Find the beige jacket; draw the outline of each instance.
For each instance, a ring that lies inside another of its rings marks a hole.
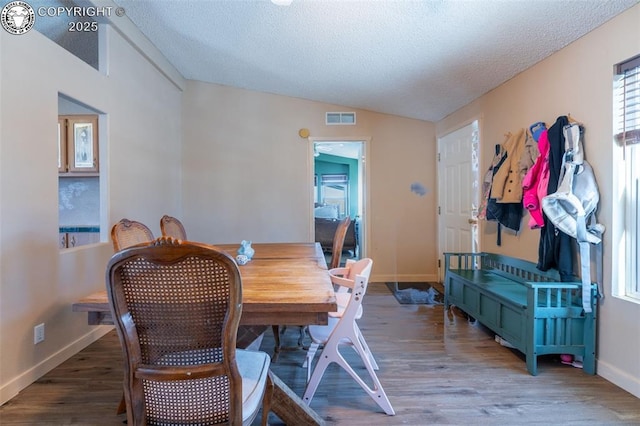
[[[519,171],[521,180],[523,180],[526,175],[528,171],[535,163],[540,154],[538,147],[538,143],[534,139],[528,129],[525,134],[525,144],[522,155],[519,162]]]
[[[507,158],[500,167],[493,178],[491,193],[491,198],[495,198],[498,203],[517,203],[522,202],[522,196],[523,194],[519,164],[525,148],[525,144],[526,136],[525,129],[521,129],[516,133],[511,135],[503,145],[507,153]]]

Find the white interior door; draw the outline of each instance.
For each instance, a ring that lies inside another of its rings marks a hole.
[[[439,251],[441,258],[440,279],[443,280],[444,268],[442,252],[479,252],[478,223],[479,178],[478,149],[479,140],[478,121],[474,122],[443,137],[439,138],[439,164],[438,171],[439,193]]]

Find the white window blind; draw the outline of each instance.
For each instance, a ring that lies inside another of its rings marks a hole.
[[[321,178],[323,184],[340,183],[348,183],[348,176],[345,174],[323,174]]]
[[[635,57],[616,66],[616,73],[614,93],[615,101],[614,108],[614,117],[615,135],[617,142],[624,146],[637,144],[640,143],[640,55]]]

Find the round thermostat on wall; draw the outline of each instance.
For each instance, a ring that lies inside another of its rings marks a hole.
[[[310,133],[309,129],[303,128],[302,127],[299,131],[299,135],[301,138],[305,138],[309,137]]]

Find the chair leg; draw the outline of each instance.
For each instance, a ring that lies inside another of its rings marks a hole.
[[[373,382],[374,386],[373,389],[369,387],[352,368],[341,355],[336,348],[337,358],[336,362],[352,376],[352,377],[388,415],[396,415],[377,376],[374,369],[369,356],[365,351],[359,339],[355,339],[351,338],[352,345],[361,358]]]
[[[323,376],[324,372],[328,366],[333,361],[329,359],[329,357],[322,356],[327,349],[327,347],[325,346],[312,373],[310,378],[308,377],[306,388],[302,398],[305,403],[309,405],[312,399]],[[308,365],[307,367],[309,370],[311,361],[307,357]]]
[[[352,340],[354,348],[355,346],[374,384],[374,388],[372,389],[360,378],[344,359],[341,355],[341,364],[349,373],[382,409],[389,415],[396,415],[387,396],[377,376],[372,362],[373,356],[370,351],[366,352],[360,339],[356,337],[356,341]]]
[[[267,380],[264,397],[263,398],[262,411],[261,426],[268,426],[268,419],[271,408],[272,401],[274,390],[274,384],[272,378],[272,374],[270,370],[267,377]]]
[[[372,366],[374,370],[379,370],[379,367],[376,361],[361,332],[357,324],[355,325],[358,338],[361,344],[369,358],[371,362]]]
[[[121,414],[126,413],[126,404],[125,400],[124,393],[123,394],[117,409],[117,413],[118,415]]]
[[[278,325],[272,325],[272,330],[274,338],[275,345],[274,348],[274,353],[272,357],[272,363],[273,363],[277,362],[279,355],[281,346],[280,337],[280,326]]]
[[[351,335],[342,339],[330,339],[324,347],[321,353],[318,361],[308,382],[302,399],[309,405],[324,373],[330,363],[335,362],[351,375],[352,377],[388,415],[396,415],[381,384],[374,370],[370,357],[365,350],[358,336],[359,332],[354,331]],[[352,368],[343,357],[337,348],[345,338],[350,342],[341,344],[350,344],[360,356],[372,380],[374,385],[373,389],[368,386]]]
[[[312,342],[308,349],[305,359],[305,360],[302,366],[307,368],[307,383],[309,382],[311,374],[311,368],[312,362],[319,347],[319,343]]]
[[[304,325],[306,326],[301,326],[300,325],[299,330],[298,347],[301,349],[306,349],[304,345],[304,338],[308,332],[308,326]]]
[[[282,351],[297,350],[307,350],[307,346],[304,345],[304,339],[308,332],[308,325],[301,326],[297,326],[299,334],[297,342],[297,346],[286,347],[282,345],[281,335],[282,337],[286,331],[287,325],[272,325],[272,329],[274,338],[274,353],[272,357],[272,362],[277,362],[279,355]]]

